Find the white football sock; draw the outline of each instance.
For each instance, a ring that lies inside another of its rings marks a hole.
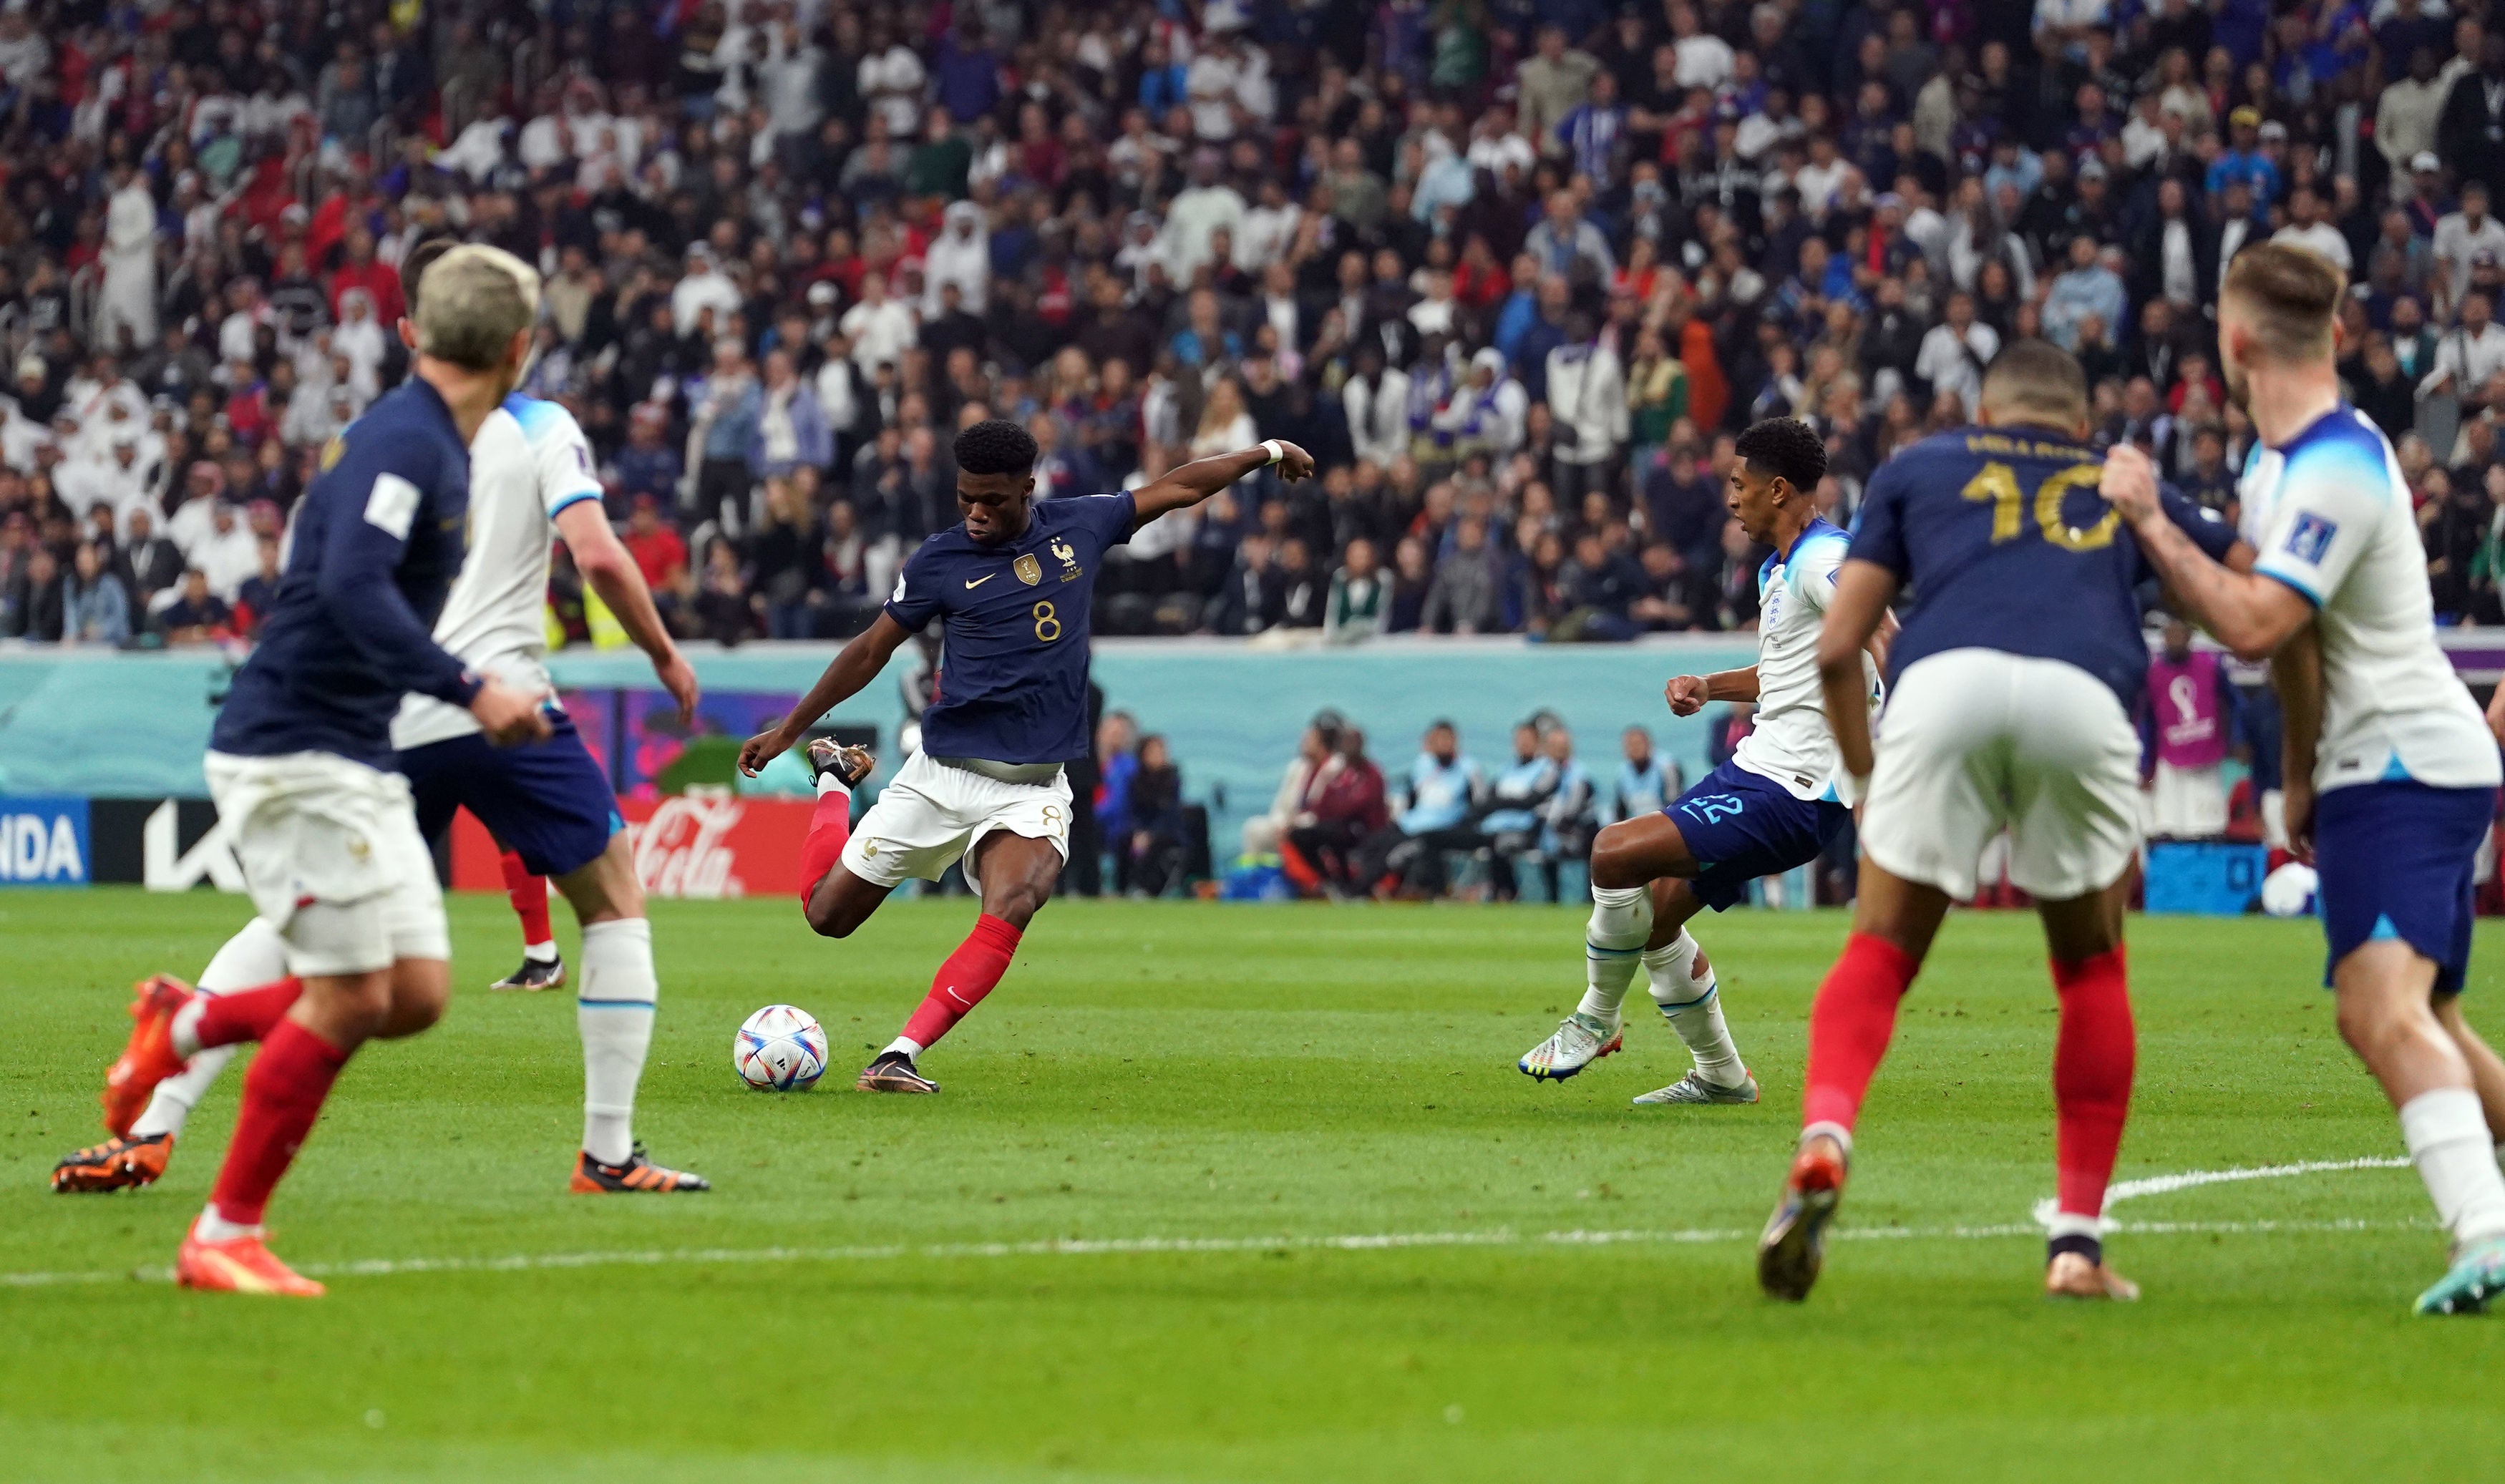
[[[1617,1022],[1621,1006],[1631,984],[1639,954],[1651,930],[1652,911],[1649,886],[1628,888],[1593,888],[1594,906],[1586,930],[1587,989],[1577,1011],[1608,1023]]]
[[[2422,1093],[2400,1108],[2399,1114],[2405,1143],[2446,1227],[2461,1245],[2505,1234],[2505,1171],[2500,1171],[2476,1093],[2468,1087],[2448,1087]]]
[[[636,1089],[650,1045],[657,997],[649,920],[630,918],[588,924],[582,928],[578,1017],[585,1068],[584,1151],[605,1164],[623,1164],[632,1155],[632,1118]]]
[[[922,1044],[908,1038],[900,1036],[879,1053],[882,1056],[895,1053],[901,1053],[909,1059],[917,1057],[920,1051],[924,1048]]]
[[[830,793],[840,793],[849,797],[850,790],[832,770],[818,774],[814,786],[817,795],[822,797]]]
[[[193,1225],[191,1234],[196,1239],[207,1242],[221,1242],[260,1234],[263,1228],[256,1224],[235,1223],[221,1217],[215,1204],[211,1203],[205,1207]]]
[[[539,943],[526,943],[524,950],[524,959],[529,962],[544,964],[555,962],[560,956],[555,942],[552,938]]]
[[[185,1071],[159,1084],[130,1131],[135,1138],[180,1133],[192,1109],[232,1059],[238,1047],[197,1048],[196,1026],[205,1006],[205,998],[195,1000],[178,1012],[170,1029],[177,1052],[189,1050]],[[284,940],[275,928],[257,915],[221,946],[202,972],[196,986],[203,997],[273,983],[287,975]]]
[[[1725,1022],[1718,994],[1718,982],[1707,960],[1703,974],[1695,972],[1701,951],[1693,936],[1683,930],[1672,943],[1641,955],[1651,995],[1666,1019],[1690,1050],[1701,1078],[1718,1086],[1734,1087],[1746,1082],[1746,1073]]]

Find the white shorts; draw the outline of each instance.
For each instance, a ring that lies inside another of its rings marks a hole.
[[[348,975],[387,969],[400,958],[448,961],[448,928],[431,853],[418,831],[407,780],[325,752],[243,758],[211,751],[203,760],[209,788],[258,912],[285,940],[289,971],[300,975]]]
[[[1875,769],[1858,837],[1867,858],[1890,873],[1965,900],[1977,891],[1977,865],[1986,847],[2005,827],[2010,832],[2008,875],[2012,883],[2039,900],[2064,901],[2101,890],[2119,878],[2135,856],[2139,840],[2138,737],[2113,691],[2076,665],[1982,649],[1959,649],[1924,656],[1902,672],[1879,725]]]
[[[2193,840],[2222,836],[2228,825],[2227,790],[2220,765],[2186,769],[2158,761],[2149,793],[2148,834],[2157,837]]]
[[[1066,863],[1073,795],[1065,773],[1056,772],[1047,783],[1011,783],[937,761],[918,752],[905,762],[851,834],[841,856],[842,865],[855,876],[881,886],[894,886],[909,876],[936,881],[951,863],[962,860],[968,884],[976,888],[975,848],[997,830],[1051,842]]]

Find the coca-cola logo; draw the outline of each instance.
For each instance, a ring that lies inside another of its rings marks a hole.
[[[734,871],[737,857],[725,838],[743,815],[743,805],[725,790],[690,789],[687,795],[660,799],[648,820],[628,826],[634,866],[646,893],[653,897],[710,899],[744,897],[745,883]]]

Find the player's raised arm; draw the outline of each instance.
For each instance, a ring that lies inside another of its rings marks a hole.
[[[2238,572],[2205,552],[2166,511],[2151,460],[2135,446],[2120,443],[2107,454],[2099,491],[2130,522],[2142,553],[2190,616],[2243,660],[2262,661],[2312,618],[2314,602],[2292,575]]]
[[[1869,704],[1862,656],[1878,633],[1899,586],[1897,576],[1885,565],[1853,557],[1843,562],[1827,606],[1817,654],[1824,707],[1845,775],[1852,781],[1856,797],[1865,788],[1875,763],[1869,722]]]
[[[1315,471],[1315,459],[1299,445],[1272,439],[1259,445],[1197,460],[1180,467],[1134,492],[1137,523],[1143,525],[1170,512],[1196,506],[1226,486],[1274,462],[1280,466],[1281,477],[1292,482],[1311,477]]]
[[[608,517],[598,501],[585,500],[571,504],[557,513],[555,524],[581,574],[615,615],[632,642],[649,656],[657,679],[679,704],[683,722],[692,717],[700,692],[694,671],[677,648],[660,617],[640,570],[617,537]]]
[[[774,725],[749,739],[742,747],[738,764],[745,775],[755,777],[767,763],[793,746],[805,728],[832,708],[860,691],[880,674],[898,648],[909,637],[910,631],[883,610],[865,631],[849,641],[794,709]]]

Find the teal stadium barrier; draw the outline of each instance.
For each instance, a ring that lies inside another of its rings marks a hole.
[[[1100,641],[1093,669],[1110,708],[1124,709],[1170,741],[1191,800],[1212,804],[1213,845],[1221,860],[1232,855],[1242,820],[1266,808],[1306,720],[1327,705],[1366,728],[1373,757],[1394,778],[1406,767],[1429,722],[1448,717],[1462,728],[1465,750],[1493,774],[1509,760],[1509,726],[1541,708],[1556,713],[1575,733],[1578,753],[1605,791],[1618,764],[1620,728],[1641,723],[1693,780],[1704,769],[1707,720],[1672,718],[1660,696],[1668,677],[1753,663],[1750,637],[1679,636],[1632,645],[1539,646],[1517,639],[1386,640],[1353,650],[1274,651],[1223,640]],[[30,649],[0,651],[0,795],[144,798],[204,796],[200,760],[233,657],[213,650],[122,654]],[[758,644],[727,651],[696,646],[689,655],[708,692],[792,694],[805,689],[835,652],[831,645]],[[567,689],[650,689],[652,672],[636,651],[573,651],[550,656],[556,682]],[[895,737],[902,718],[900,658],[893,670],[832,714],[833,721],[877,727],[884,774],[895,766]]]

